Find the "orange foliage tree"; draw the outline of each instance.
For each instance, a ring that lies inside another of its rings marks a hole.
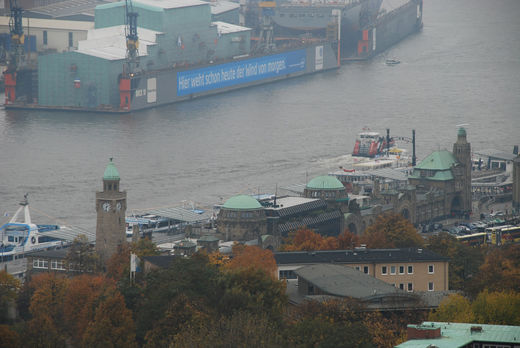
[[[498,291],[507,290],[518,291],[520,283],[520,245],[516,244],[492,249],[485,257],[485,261],[480,267],[479,271],[472,282],[473,294],[482,289],[487,289],[490,291]]]
[[[275,276],[277,268],[273,253],[269,250],[263,249],[256,246],[248,246],[240,244],[235,244],[232,249],[233,253],[233,257],[224,265],[224,269],[233,270],[246,270],[252,268],[262,269],[267,275]]]
[[[366,229],[361,238],[361,242],[367,245],[368,248],[396,248],[417,247],[421,247],[425,244],[422,237],[416,230],[409,220],[405,219],[402,215],[396,214],[387,214],[378,216],[374,224],[371,225]]]
[[[300,228],[295,232],[290,234],[288,238],[286,238],[285,242],[280,249],[282,251],[304,251],[327,250],[336,250],[351,249],[354,247],[359,245],[359,240],[358,236],[352,233],[347,229],[337,237],[327,236],[329,237],[324,237],[310,229],[306,228]]]
[[[26,325],[22,339],[28,346],[49,347],[64,347],[66,338],[61,324],[63,316],[62,310],[63,306],[63,301],[67,288],[67,280],[63,278],[59,278],[52,274],[47,273],[36,276],[33,280],[37,286],[32,296],[29,308],[32,318]]]
[[[88,325],[94,319],[95,311],[99,304],[107,294],[115,291],[115,283],[107,278],[101,276],[83,275],[69,279],[69,284],[67,292],[64,299],[64,307],[63,311],[64,317],[64,323],[70,335],[78,342],[81,340]]]
[[[82,344],[85,347],[126,347],[133,348],[138,346],[135,338],[135,325],[132,319],[132,312],[127,309],[122,295],[116,291],[109,291],[104,294],[105,297],[96,309],[94,318],[90,322],[83,335]]]

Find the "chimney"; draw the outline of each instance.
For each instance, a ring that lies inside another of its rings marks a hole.
[[[441,330],[440,326],[434,326],[432,322],[431,326],[423,325],[408,325],[407,330],[407,334],[408,340],[415,339],[430,339],[437,338],[441,337]]]

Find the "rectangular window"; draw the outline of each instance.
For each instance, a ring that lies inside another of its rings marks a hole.
[[[404,274],[405,272],[405,267],[403,266],[399,266],[399,274]]]
[[[46,32],[44,29],[43,34],[43,44],[46,45],[48,44],[47,30]]]
[[[382,266],[381,269],[381,273],[382,275],[386,275],[387,273],[387,266]]]
[[[358,271],[360,271],[360,267],[359,266],[355,266],[355,269]]]
[[[73,34],[74,33],[70,32],[68,34],[68,45],[69,47],[73,47]]]
[[[397,274],[396,273],[396,266],[391,266],[390,269],[390,273],[393,275]]]
[[[364,265],[363,270],[365,274],[369,274],[369,267],[368,266],[365,266]]]
[[[40,259],[36,259],[34,260],[33,261],[33,268],[47,269],[48,267],[48,260]]]
[[[402,283],[399,284],[399,289],[404,290],[404,284]]]
[[[64,260],[51,260],[51,269],[56,270],[65,270]]]
[[[413,290],[413,283],[408,283],[407,286],[407,290],[408,292],[412,292]]]
[[[297,279],[297,277],[293,270],[280,270],[279,273],[279,279]]]
[[[434,284],[433,282],[429,282],[428,285],[428,291],[434,291]]]
[[[407,273],[408,271],[408,274],[413,274],[413,267],[414,266],[410,265],[408,267]]]
[[[433,274],[434,272],[434,265],[429,265],[428,268],[428,272],[429,274]]]

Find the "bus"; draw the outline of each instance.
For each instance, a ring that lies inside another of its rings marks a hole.
[[[520,225],[516,226],[506,227],[501,230],[501,234],[502,242],[503,244],[510,243],[519,243],[520,241]]]
[[[520,242],[520,225],[515,226],[511,225],[504,225],[502,226],[498,226],[486,228],[486,232],[490,235],[490,242],[495,245],[499,245],[516,242]]]
[[[457,240],[464,244],[471,246],[479,246],[488,243],[488,234],[485,232],[478,232],[480,233],[468,234],[470,235],[456,236]]]

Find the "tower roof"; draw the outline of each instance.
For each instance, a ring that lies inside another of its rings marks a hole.
[[[320,176],[310,180],[306,187],[309,189],[328,190],[334,190],[343,189],[345,188],[343,184],[334,176],[328,175],[323,175],[325,176]]]
[[[232,197],[227,200],[222,207],[226,209],[239,210],[254,210],[261,209],[262,205],[254,198],[250,196],[246,195],[239,195]]]
[[[113,162],[113,160],[114,159],[110,158],[110,161],[107,166],[104,172],[103,179],[104,180],[120,180],[119,172],[118,171]]]
[[[458,131],[458,136],[466,136],[466,132],[465,128],[461,127],[460,127]]]

